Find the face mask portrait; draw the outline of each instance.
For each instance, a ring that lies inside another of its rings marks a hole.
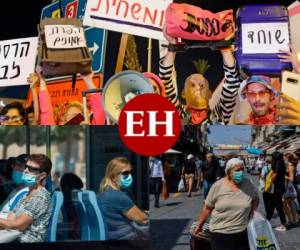
[[[211,98],[211,93],[209,89],[209,85],[207,80],[205,79],[203,75],[199,74],[193,74],[187,78],[185,83],[185,87],[182,93],[182,98],[186,99],[186,103],[187,107],[198,109],[207,109],[208,107],[208,103],[210,96]]]
[[[31,187],[36,185],[37,183],[37,177],[35,175],[22,173],[22,175],[21,180],[24,185],[28,187]]]

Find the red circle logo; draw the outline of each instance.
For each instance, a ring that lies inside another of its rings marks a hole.
[[[122,140],[129,149],[141,155],[148,156],[152,156],[164,153],[175,144],[180,134],[181,128],[181,122],[179,114],[175,106],[170,101],[163,97],[156,94],[143,94],[132,99],[125,105],[120,114],[118,123],[119,127],[119,132]]]

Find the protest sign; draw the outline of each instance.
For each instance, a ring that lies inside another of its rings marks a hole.
[[[29,37],[31,38],[14,39],[12,40],[0,41],[0,86],[27,85],[27,78],[30,73],[34,72],[36,56],[37,52],[37,45],[38,41],[37,37]]]
[[[162,28],[165,20],[165,12],[168,6],[173,0],[162,0],[158,1],[146,0],[116,0],[112,1],[92,0],[88,0],[83,25],[90,26],[124,33],[161,40],[165,40],[162,32]]]

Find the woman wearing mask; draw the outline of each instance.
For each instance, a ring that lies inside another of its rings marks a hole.
[[[244,165],[243,161],[237,158],[232,158],[227,162],[225,172],[226,176],[214,183],[208,194],[203,208],[199,215],[198,224],[193,234],[197,234],[202,231],[202,227],[209,216],[212,215],[210,220],[209,227],[211,234],[211,239],[212,249],[217,250],[244,250],[249,249],[247,233],[247,225],[255,209],[257,208],[259,200],[257,190],[249,179],[245,178]]]
[[[18,230],[23,233],[18,237],[17,241],[22,243],[43,242],[49,222],[51,214],[51,201],[50,194],[44,187],[46,178],[51,171],[52,164],[49,158],[42,154],[34,154],[29,156],[28,160],[25,166],[25,169],[22,175],[22,183],[29,187],[29,192],[18,204],[14,213],[9,213],[7,219],[0,219],[0,229],[7,229]]]
[[[132,182],[132,176],[131,174],[132,168],[129,161],[125,158],[121,157],[116,157],[109,162],[107,166],[105,175],[100,184],[100,194],[98,198],[98,203],[107,223],[108,235],[109,240],[133,240],[138,238],[138,233],[136,228],[132,224],[133,221],[143,225],[148,224],[148,216],[135,205],[130,197],[126,194],[126,190],[130,189]]]

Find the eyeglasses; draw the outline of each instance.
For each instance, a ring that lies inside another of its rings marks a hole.
[[[258,95],[259,98],[263,98],[270,94],[271,93],[267,90],[259,92],[247,92],[245,93],[247,98],[251,99],[255,99]]]
[[[23,120],[23,118],[19,116],[17,118],[16,116],[10,117],[5,115],[1,115],[3,116],[0,116],[0,122],[10,122],[8,121],[13,122],[19,122]]]
[[[125,177],[129,176],[131,173],[131,171],[124,171],[119,174],[123,175]]]
[[[29,171],[33,173],[40,173],[44,171],[43,169],[34,167],[31,166],[26,164],[24,168],[24,170],[28,168]]]

